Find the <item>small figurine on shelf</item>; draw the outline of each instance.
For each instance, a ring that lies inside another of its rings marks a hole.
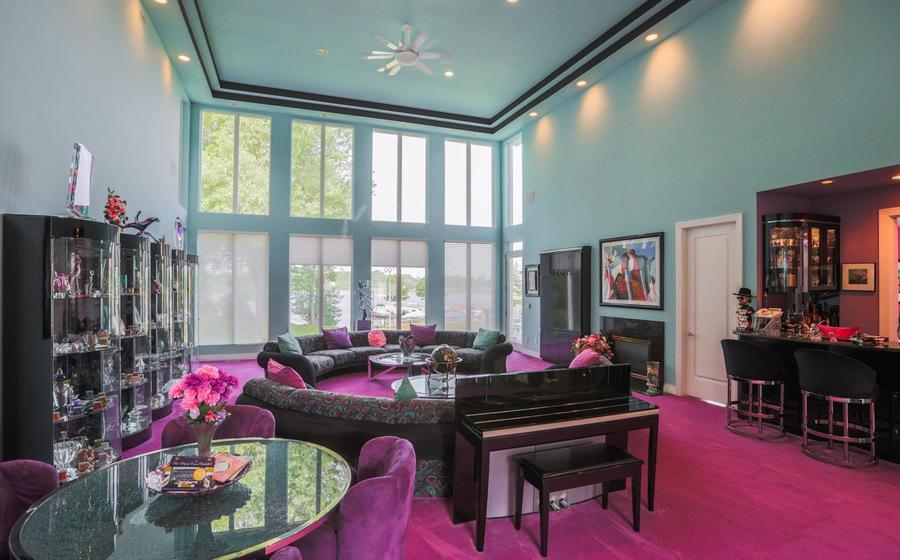
[[[155,241],[159,241],[154,236],[146,231],[153,223],[159,222],[159,218],[155,217],[147,218],[143,220],[140,219],[141,211],[138,211],[134,220],[126,224],[122,229],[134,229],[138,231],[138,235],[142,236],[147,235]]]
[[[733,293],[737,300],[738,306],[735,312],[737,316],[737,332],[748,332],[752,331],[752,319],[754,310],[750,303],[754,297],[750,289],[742,286],[736,293]]]
[[[95,290],[93,289],[94,277],[94,270],[90,270],[88,275],[88,279],[85,288],[85,296],[96,296]]]
[[[53,297],[58,299],[61,298],[65,298],[69,293],[70,289],[69,278],[64,273],[54,272],[53,287]]]
[[[174,240],[175,248],[179,250],[184,250],[184,226],[182,221],[180,217],[176,217],[174,229]]]
[[[81,278],[82,272],[80,255],[73,251],[70,258],[70,269],[69,284],[71,293],[71,297],[77,297],[81,295]]]
[[[115,225],[121,228],[125,226],[128,218],[126,212],[126,201],[116,194],[114,189],[108,188],[107,200],[104,209],[104,217],[108,223]]]

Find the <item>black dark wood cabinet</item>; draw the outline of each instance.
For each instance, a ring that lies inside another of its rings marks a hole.
[[[544,252],[540,254],[540,293],[541,327],[540,354],[542,359],[555,363],[569,363],[574,356],[572,345],[574,339],[588,333],[590,328],[591,292],[591,246],[578,247]]]

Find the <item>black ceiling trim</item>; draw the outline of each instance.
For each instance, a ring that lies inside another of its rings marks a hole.
[[[663,0],[647,0],[626,16],[607,30],[588,45],[571,57],[545,77],[512,102],[502,109],[491,118],[492,124],[497,121],[545,87],[589,54],[601,46],[659,4]]]
[[[647,0],[566,61],[495,115],[490,118],[342,97],[227,81],[221,78],[200,8],[200,0],[190,0],[196,12],[215,76],[210,75],[182,0],[178,0],[183,20],[200,61],[202,70],[211,94],[214,98],[379,119],[489,134],[497,133],[515,120],[562,89],[576,76],[580,76],[611,56],[646,31],[691,1],[675,0],[655,13],[603,50],[548,88],[544,89],[568,71],[586,56],[620,33],[656,7],[665,0]],[[523,103],[527,103],[496,125],[498,120]],[[542,93],[530,100],[537,92]]]
[[[608,47],[590,59],[570,73],[568,78],[560,81],[546,90],[532,102],[517,111],[495,126],[495,131],[499,131],[532,108],[553,95],[561,89],[567,86],[574,77],[580,76],[617,52],[623,47],[649,30],[658,23],[691,1],[689,0],[675,0],[614,42]]]

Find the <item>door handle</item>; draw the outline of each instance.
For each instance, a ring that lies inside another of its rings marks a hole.
[[[695,334],[693,330],[689,330],[687,334],[689,336],[695,336]]]

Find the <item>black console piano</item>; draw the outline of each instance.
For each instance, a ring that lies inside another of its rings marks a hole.
[[[650,429],[647,469],[647,508],[652,511],[653,507],[658,431],[658,406],[630,395],[630,367],[627,363],[601,367],[456,377],[456,396],[457,427],[455,439],[453,523],[476,520],[476,548],[483,551],[490,470],[490,452],[605,435],[606,441],[625,449],[628,444],[628,431],[640,429]],[[623,480],[612,489],[624,489]]]

